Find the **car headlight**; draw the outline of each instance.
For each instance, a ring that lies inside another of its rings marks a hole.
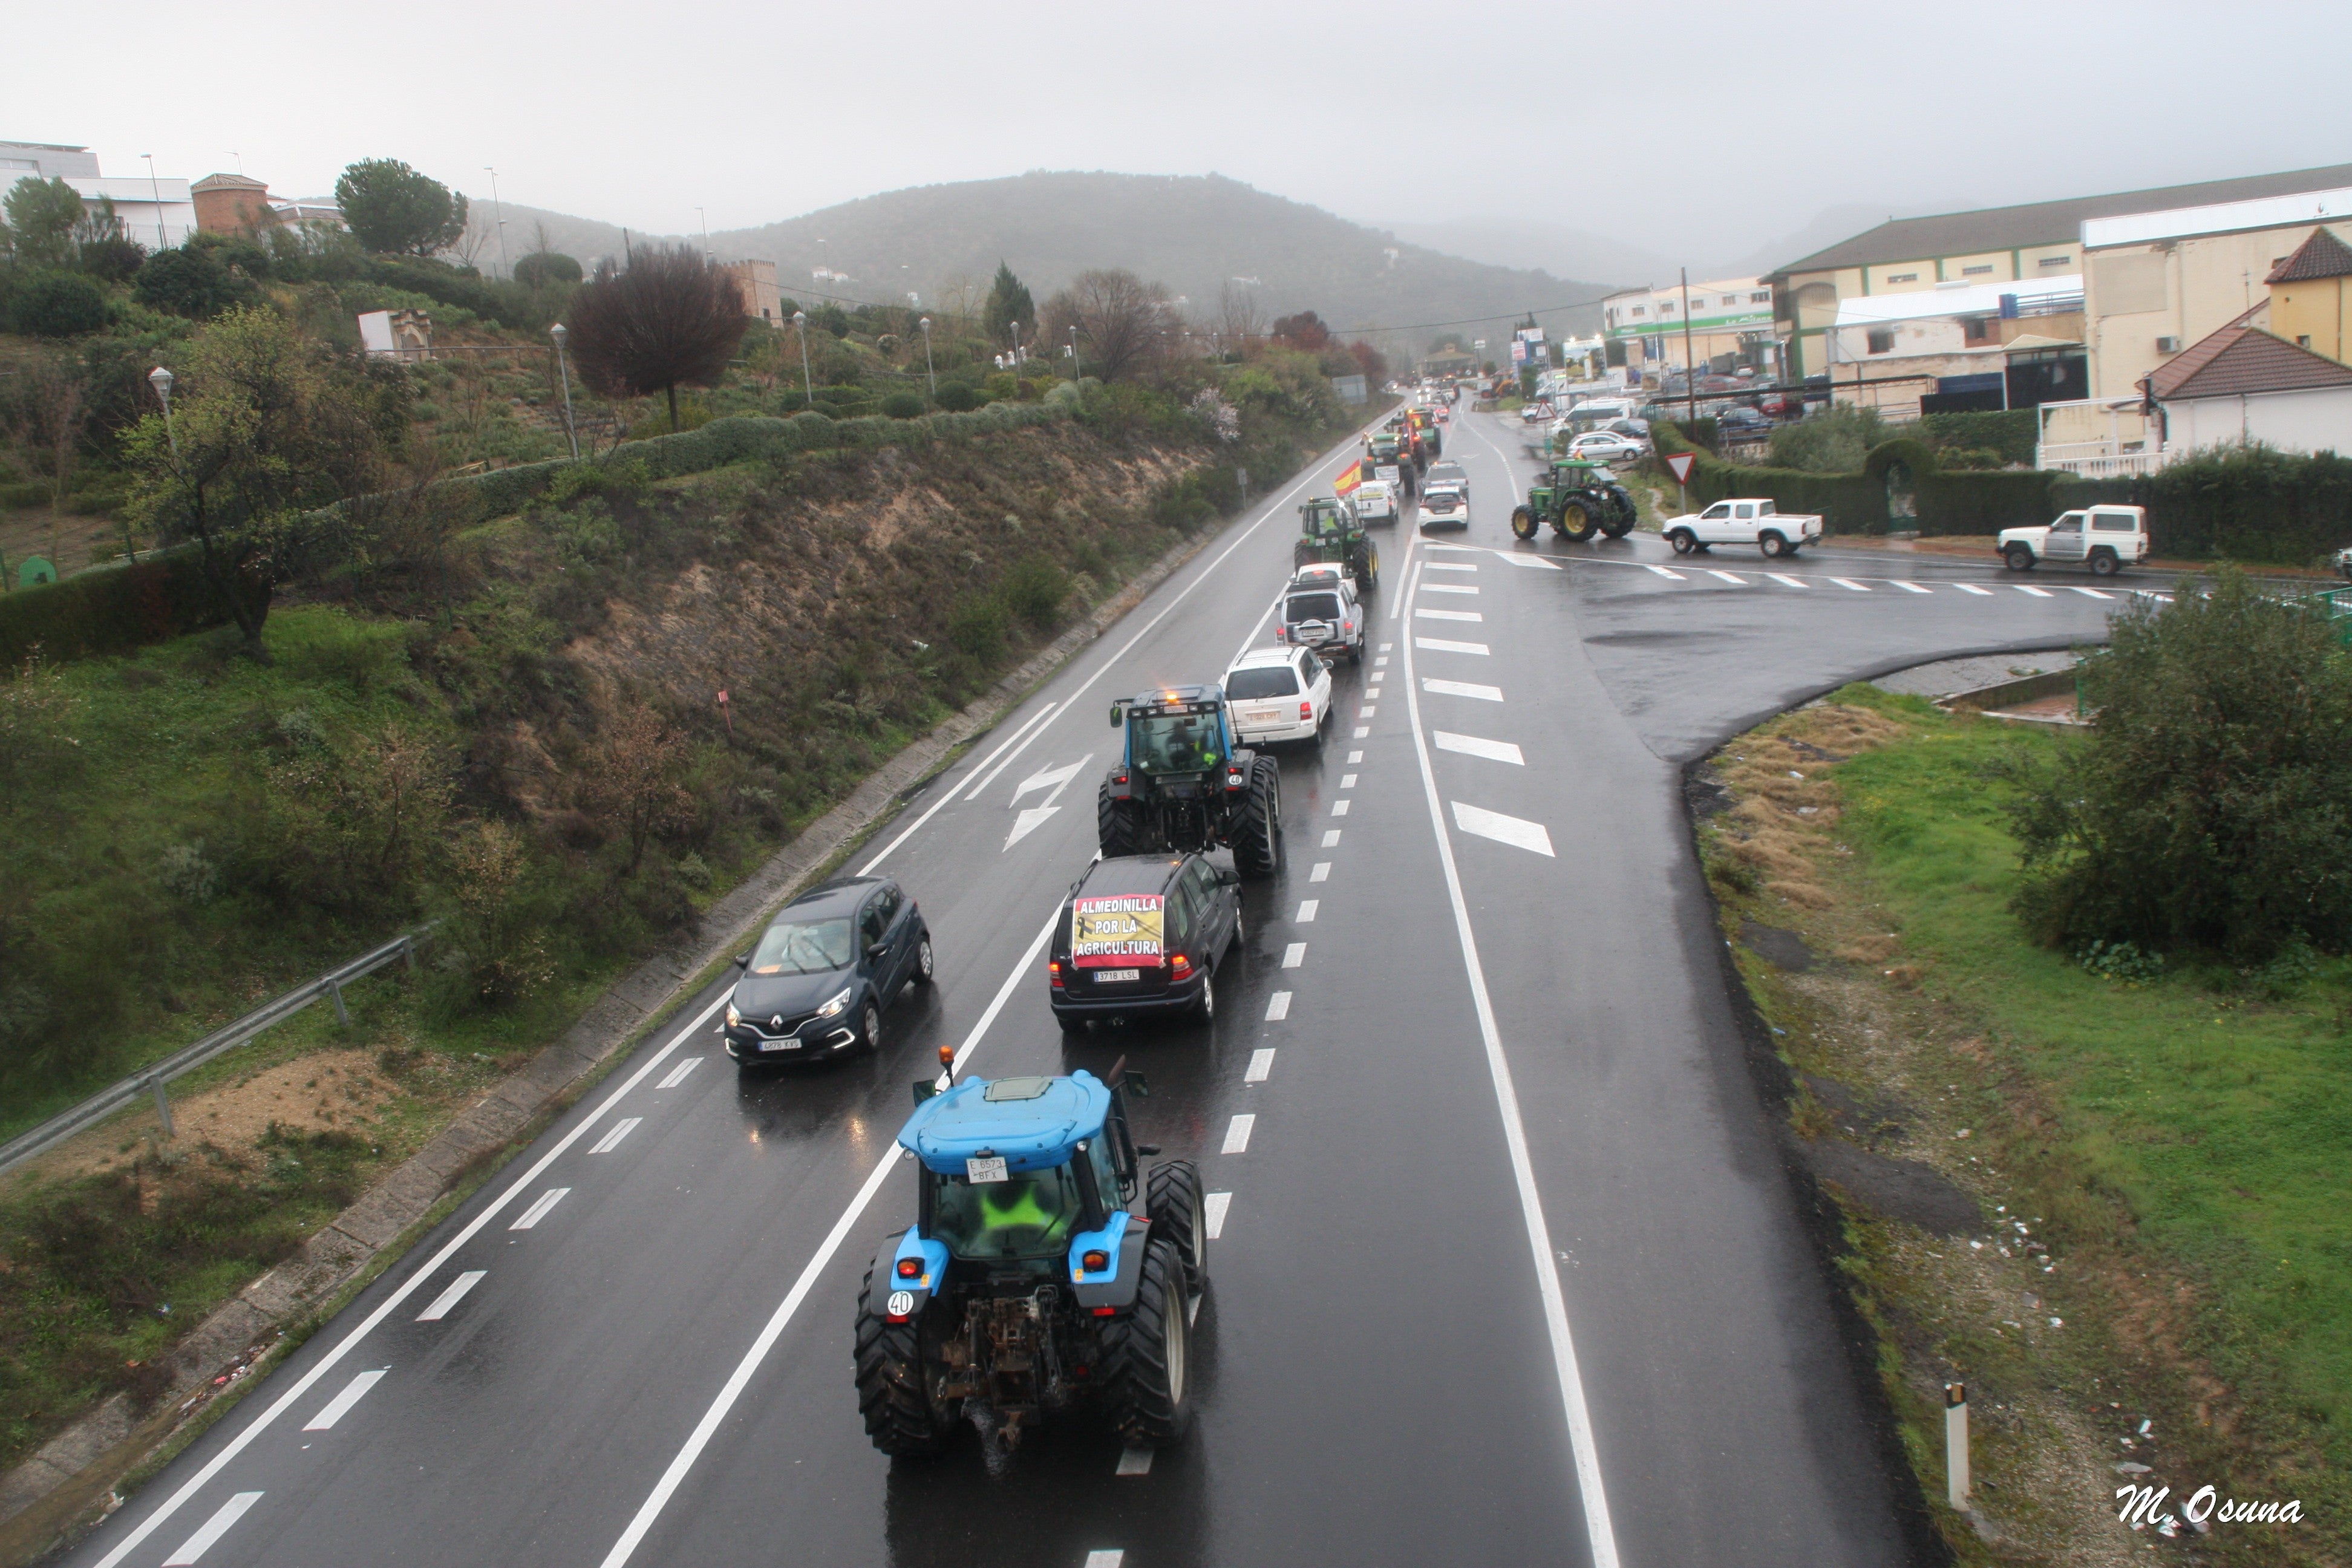
[[[838,1015],[849,1005],[855,987],[846,987],[819,1006],[815,1011],[815,1016],[829,1017]]]
[[[731,998],[726,1007],[724,1016],[727,1027],[737,1027],[741,1024],[741,1016]]]

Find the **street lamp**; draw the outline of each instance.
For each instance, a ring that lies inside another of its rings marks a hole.
[[[1012,321],[1007,323],[1013,342],[1012,361],[1013,373],[1017,376],[1021,357],[1019,336],[1019,324],[1017,321]]]
[[[1073,379],[1075,383],[1082,379],[1082,368],[1077,347],[1077,326],[1074,323],[1070,330],[1070,351],[1073,361]]]
[[[500,246],[501,266],[509,279],[512,279],[512,275],[504,231],[505,226],[502,215],[502,204],[499,197],[495,169],[489,166],[484,166],[486,172],[490,174],[493,185],[494,214]]]
[[[813,384],[809,370],[805,334],[806,312],[796,309],[792,320],[799,337],[801,352],[803,362],[804,384],[804,405],[813,410]]]
[[[703,207],[698,205],[697,210],[700,221],[703,237],[706,260],[709,259],[711,256],[706,212]]]
[[[937,391],[935,368],[932,360],[931,339],[931,321],[927,315],[920,319],[919,325],[925,338],[927,371],[929,379],[930,394],[935,402]]]
[[[560,321],[551,327],[551,331],[557,353],[564,398],[566,429],[572,460],[578,461],[579,454],[564,347],[568,338],[568,329]]]
[[[171,404],[171,394],[175,379],[173,373],[162,366],[156,366],[150,374],[147,379],[157,393],[166,416],[167,434],[175,466],[179,460],[175,430],[173,421]]]

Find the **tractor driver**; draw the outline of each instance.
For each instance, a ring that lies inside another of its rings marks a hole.
[[[1203,772],[1215,764],[1218,757],[1207,742],[1202,727],[1193,716],[1186,715],[1179,719],[1163,735],[1161,770],[1167,772]]]
[[[1060,1240],[1068,1215],[1051,1212],[1039,1199],[1040,1180],[1016,1179],[1001,1184],[992,1184],[977,1188],[980,1227],[991,1253],[1010,1258]]]

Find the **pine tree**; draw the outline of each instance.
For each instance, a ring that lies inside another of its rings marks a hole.
[[[1019,321],[1034,339],[1037,320],[1035,309],[1029,291],[1002,258],[984,309],[983,322],[993,342],[1009,346],[1009,324]]]

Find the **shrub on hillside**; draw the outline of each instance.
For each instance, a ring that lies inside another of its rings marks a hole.
[[[208,320],[230,305],[246,300],[253,292],[251,284],[235,276],[208,249],[183,247],[155,253],[139,268],[132,291],[141,301],[155,309],[194,320]]]
[[[948,626],[950,640],[958,649],[984,666],[1001,658],[1011,624],[1011,614],[1003,599],[993,594],[972,594],[961,598],[950,611]]]
[[[567,254],[551,251],[538,251],[526,256],[515,262],[512,270],[513,279],[529,287],[540,287],[551,284],[576,284],[583,280],[583,274],[580,262]]]
[[[66,271],[38,271],[19,282],[9,296],[8,329],[24,335],[47,338],[66,338],[100,331],[108,324],[107,297],[100,285],[88,276]]]
[[[896,419],[911,419],[920,416],[926,410],[920,395],[910,392],[898,392],[882,399],[880,410],[884,416]]]
[[[1007,574],[1002,588],[1003,600],[1013,614],[1039,627],[1048,626],[1055,621],[1070,593],[1070,574],[1054,562],[1043,556],[1033,556],[1018,563]]]
[[[952,413],[968,412],[979,406],[984,401],[979,393],[970,385],[951,383],[940,388],[937,397],[938,405],[942,410]]]
[[[2234,572],[2223,572],[2207,594],[2182,593],[2161,609],[2139,605],[2115,618],[2112,647],[2084,665],[2083,698],[2097,715],[2091,736],[2029,785],[2014,812],[2026,879],[2015,905],[2040,939],[2074,948],[2090,941],[2130,942],[2150,952],[2186,947],[2221,951],[2241,963],[2262,963],[2298,941],[2342,952],[2352,941],[2352,668],[2324,619],[2262,594]]]

